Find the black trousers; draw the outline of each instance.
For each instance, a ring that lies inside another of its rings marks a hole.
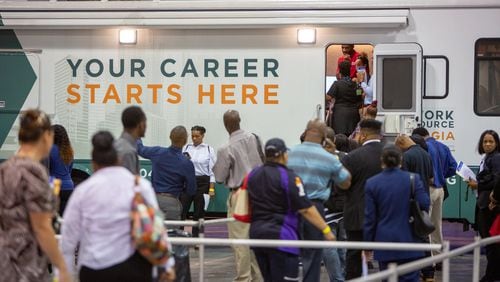
[[[346,281],[352,279],[360,277],[362,273],[362,269],[361,262],[362,264],[361,250],[354,250],[348,249],[346,255]],[[361,230],[351,231],[347,230],[347,241],[363,241],[363,231]]]
[[[492,281],[500,280],[500,244],[492,244],[485,247],[487,260],[487,265],[486,270],[485,277]],[[489,231],[491,227],[496,216],[496,214],[488,209],[481,209],[478,207],[476,207],[476,221],[478,228],[479,233],[482,238],[486,238],[491,237]]]
[[[79,275],[80,282],[139,282],[137,281],[146,282],[152,282],[152,266],[143,256],[136,252],[130,258],[123,262],[113,266],[103,269],[95,270],[82,265]]]
[[[181,195],[180,199],[183,209],[181,217],[182,221],[186,219],[191,205],[194,202],[193,220],[198,220],[204,218],[205,214],[204,206],[205,206],[204,194],[207,194],[209,189],[210,183],[210,176],[196,176],[197,186],[197,190],[195,195],[191,196],[185,193]],[[192,233],[193,237],[199,237],[199,228],[193,227]]]
[[[62,190],[60,191],[59,200],[60,198],[59,207],[59,214],[62,218],[65,209],[73,190]]]

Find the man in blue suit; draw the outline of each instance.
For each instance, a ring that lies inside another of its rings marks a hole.
[[[410,208],[411,186],[410,173],[400,169],[401,165],[402,155],[401,151],[393,145],[389,145],[384,148],[382,152],[382,165],[384,169],[382,172],[368,179],[365,185],[365,204],[364,241],[389,242],[404,242],[413,243],[422,242],[413,233],[411,225],[409,221],[410,215]],[[389,263],[403,264],[415,260],[424,256],[424,251],[374,251],[374,257],[379,263],[379,267],[381,271],[385,270]],[[414,196],[422,210],[428,210],[430,203],[429,195],[425,192],[423,182],[418,174],[414,174]],[[399,281],[406,281],[419,282],[419,270],[411,273],[401,276]]]

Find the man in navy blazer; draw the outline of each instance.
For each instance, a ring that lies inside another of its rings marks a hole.
[[[365,204],[364,241],[389,242],[406,242],[410,243],[423,242],[413,234],[412,227],[409,221],[410,215],[410,206],[411,186],[410,173],[400,170],[402,154],[400,150],[394,146],[390,145],[385,147],[382,153],[382,161],[384,168],[382,172],[368,179],[365,185]],[[374,251],[374,257],[379,263],[380,271],[386,269],[389,263],[395,263],[402,264],[423,257],[424,251]],[[429,195],[425,191],[423,182],[418,174],[414,174],[415,194],[415,198],[422,210],[428,210],[430,203]],[[419,272],[417,271],[400,277],[401,281],[419,281]]]

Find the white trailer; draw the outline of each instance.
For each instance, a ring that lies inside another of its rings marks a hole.
[[[374,46],[374,60],[375,86],[380,118],[384,120],[387,135],[408,132],[420,123],[428,128],[436,138],[450,146],[456,159],[477,167],[480,157],[476,151],[476,144],[481,132],[487,129],[498,130],[500,105],[500,2],[495,0],[461,1],[395,1],[239,0],[163,1],[0,1],[0,158],[8,158],[16,149],[16,120],[19,112],[26,108],[39,107],[68,129],[79,161],[89,160],[90,136],[98,129],[109,129],[117,136],[121,130],[120,111],[128,105],[140,104],[149,116],[146,144],[168,145],[168,131],[179,123],[188,127],[199,124],[207,128],[207,142],[217,148],[228,139],[222,123],[222,113],[229,108],[241,111],[244,129],[258,134],[265,140],[272,137],[283,137],[289,145],[296,144],[307,120],[323,116],[324,103],[326,48],[332,44],[370,44]],[[445,217],[473,222],[474,200],[472,194],[465,203],[466,185],[458,178],[450,178],[450,197],[445,203]],[[298,43],[298,30],[305,30],[306,36],[304,43]],[[215,210],[225,209],[222,201]],[[142,173],[148,174],[146,165]]]

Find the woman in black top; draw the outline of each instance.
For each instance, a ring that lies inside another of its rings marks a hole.
[[[479,233],[482,238],[490,237],[489,231],[495,217],[495,213],[489,209],[490,199],[490,195],[495,185],[495,178],[500,172],[500,144],[499,135],[494,130],[486,130],[481,135],[478,145],[478,151],[483,157],[477,177],[477,182],[473,180],[468,181],[468,185],[473,189],[477,189],[478,195],[476,206],[476,212],[475,219]],[[480,281],[484,282],[489,281],[495,281],[500,280],[500,252],[500,248],[497,244],[493,244],[486,247],[487,263],[486,273]]]
[[[334,82],[334,83],[329,90],[326,98],[328,102],[334,99],[333,116],[333,121],[330,123],[336,133],[340,133],[349,136],[355,130],[356,126],[360,120],[359,109],[363,101],[361,93],[357,94],[357,85],[350,77],[350,73],[351,65],[349,61],[344,61],[339,64],[339,71],[341,76],[340,80]]]

